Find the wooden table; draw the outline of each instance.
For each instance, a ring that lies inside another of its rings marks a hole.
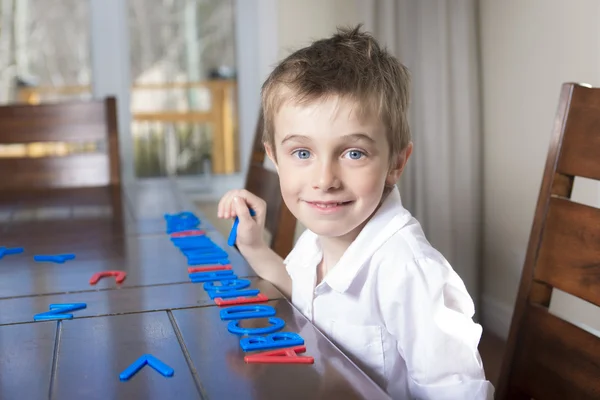
[[[24,247],[24,253],[4,256],[0,261],[0,399],[299,399],[387,399],[387,395],[328,340],[269,283],[258,278],[237,251],[226,244],[226,240],[204,217],[196,212],[208,237],[226,252],[236,276],[251,280],[251,288],[258,289],[270,299],[267,303],[276,309],[276,316],[286,322],[282,331],[297,332],[305,341],[306,355],[314,357],[314,364],[246,364],[239,336],[231,333],[218,313],[225,307],[218,307],[200,284],[190,283],[186,256],[171,242],[163,216],[193,209],[177,192],[170,181],[152,180],[137,183],[118,192],[99,189],[0,194],[0,247]],[[150,354],[175,370],[172,377],[164,377],[148,365],[128,380],[122,382],[118,375],[144,354]],[[74,318],[51,321],[34,321],[34,315],[48,311],[50,303],[86,303],[86,308],[72,312]],[[128,275],[121,285],[112,278],[104,278],[93,286],[88,282],[93,274],[105,270],[124,270]],[[33,255],[74,253],[76,258],[61,264],[35,262]],[[240,326],[266,326],[266,319],[241,320]]]

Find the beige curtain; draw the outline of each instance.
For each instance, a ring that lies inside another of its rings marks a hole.
[[[404,205],[419,219],[431,243],[443,253],[463,279],[478,309],[480,292],[479,278],[482,268],[480,263],[482,186],[481,181],[481,137],[478,74],[477,33],[477,13],[476,0],[356,0],[364,20],[365,28],[371,32],[410,69],[412,77],[412,97],[410,120],[415,148],[406,172],[399,184]]]

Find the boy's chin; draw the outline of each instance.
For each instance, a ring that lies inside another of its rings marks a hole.
[[[317,235],[324,238],[347,239],[350,241],[354,240],[358,235],[360,228],[355,226],[337,227],[331,227],[332,223],[327,221],[320,221],[318,222],[313,222],[307,224],[303,223],[304,226]]]

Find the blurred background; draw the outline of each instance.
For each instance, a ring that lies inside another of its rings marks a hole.
[[[562,83],[577,82],[600,86],[600,2],[593,0],[261,0],[0,0],[0,103],[27,103],[34,104],[113,95],[117,97],[123,178],[127,181],[166,178],[176,180],[182,193],[190,197],[207,216],[214,217],[216,200],[228,189],[243,187],[258,114],[260,85],[277,61],[296,49],[335,32],[336,27],[362,24],[411,70],[413,83],[410,117],[415,150],[400,184],[404,205],[419,218],[430,240],[449,260],[465,282],[476,303],[478,319],[487,331],[504,340],[507,335]],[[600,315],[588,304],[555,290],[550,310],[573,322],[600,331]],[[88,151],[95,143],[74,146],[58,143],[0,146],[0,158],[25,154],[32,156]],[[576,178],[573,200],[600,206],[600,188],[594,183]]]

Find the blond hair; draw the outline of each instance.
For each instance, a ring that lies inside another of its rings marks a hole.
[[[411,139],[407,116],[410,80],[408,69],[385,49],[368,33],[361,31],[361,24],[353,28],[339,28],[332,37],[315,41],[309,46],[296,51],[280,62],[262,85],[261,98],[264,122],[263,129],[263,142],[274,150],[274,118],[280,107],[287,102],[303,104],[333,96],[350,99],[357,104],[359,117],[374,116],[380,118],[386,128],[390,154],[390,161],[408,145]]]

